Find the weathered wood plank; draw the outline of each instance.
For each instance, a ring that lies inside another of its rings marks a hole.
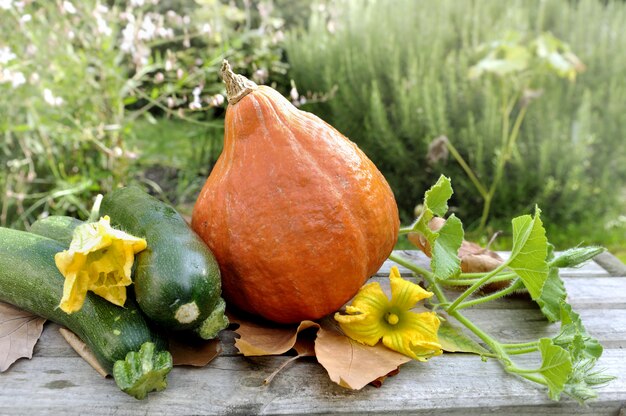
[[[360,391],[349,391],[330,382],[323,369],[312,360],[297,362],[280,373],[268,387],[262,381],[280,365],[285,357],[267,357],[248,359],[233,357],[219,357],[205,369],[175,368],[170,376],[168,389],[139,402],[118,391],[112,380],[103,380],[81,359],[76,357],[60,358],[40,357],[37,361],[37,372],[33,372],[29,362],[19,362],[11,372],[2,375],[2,387],[0,391],[0,414],[42,414],[139,415],[155,413],[166,414],[326,414],[487,414],[549,414],[615,415],[625,401],[626,379],[619,379],[600,389],[600,399],[586,408],[580,407],[573,400],[565,399],[558,404],[550,401],[542,389],[513,376],[505,374],[500,365],[495,361],[482,362],[478,357],[459,354],[451,354],[436,358],[427,363],[411,362],[402,367],[400,374],[389,379],[380,390],[369,386]],[[607,350],[599,365],[612,369],[615,374],[626,374],[626,353],[622,350]]]
[[[594,258],[593,260],[606,270],[612,276],[626,276],[626,264],[625,264],[612,254],[608,252],[604,252]]]
[[[244,358],[238,355],[233,345],[233,332],[223,331],[224,354],[204,369],[176,368],[171,373],[168,390],[150,396],[148,400],[137,401],[119,392],[112,379],[104,380],[67,345],[55,324],[48,324],[36,348],[33,360],[20,360],[7,372],[0,375],[0,415],[27,414],[31,415],[54,414],[133,415],[157,413],[168,414],[388,414],[445,415],[508,414],[535,416],[539,414],[568,415],[616,415],[626,404],[626,349],[626,278],[613,277],[596,262],[590,262],[581,269],[568,270],[563,274],[570,301],[582,318],[588,331],[600,340],[606,349],[599,366],[620,377],[600,390],[600,399],[584,409],[570,399],[557,403],[551,402],[541,388],[504,372],[499,364],[491,360],[484,363],[475,355],[447,354],[428,363],[411,362],[402,367],[400,374],[388,380],[381,389],[369,387],[357,392],[343,389],[330,381],[322,367],[311,358],[295,362],[276,377],[270,386],[263,385],[263,379],[273,372],[287,357]],[[465,311],[466,315],[487,332],[504,342],[518,342],[554,335],[560,325],[547,323],[535,306],[526,299],[508,299]],[[388,270],[392,263],[388,262],[374,279],[386,286]],[[419,252],[408,252],[424,267],[428,267],[428,259]],[[538,365],[537,357],[519,357],[519,361],[529,367]]]

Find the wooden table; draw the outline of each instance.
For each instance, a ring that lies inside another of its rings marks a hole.
[[[558,403],[550,401],[542,388],[505,373],[497,361],[482,362],[478,356],[465,354],[445,354],[426,363],[412,362],[404,365],[397,376],[388,379],[380,389],[368,385],[360,391],[347,390],[331,382],[322,367],[312,358],[298,360],[276,376],[270,385],[263,385],[263,380],[289,357],[245,358],[237,354],[233,346],[233,336],[226,331],[223,337],[224,353],[204,368],[175,367],[169,377],[169,386],[165,391],[150,395],[146,400],[138,401],[120,392],[111,379],[104,380],[66,344],[55,324],[47,324],[42,337],[38,343],[32,360],[21,360],[0,377],[0,415],[77,414],[101,415],[282,414],[389,414],[466,415],[470,414],[561,415],[626,415],[626,275],[624,265],[609,254],[603,254],[581,268],[564,270],[562,274],[573,308],[579,312],[588,331],[606,347],[598,367],[610,368],[617,379],[599,390],[599,399],[583,408],[567,397]],[[521,299],[509,299],[466,311],[468,316],[500,340],[514,342],[546,336],[557,332],[558,324],[548,324],[531,302]],[[428,263],[420,252],[400,252],[424,266]],[[373,279],[385,280],[391,263],[387,262]],[[408,270],[401,268],[403,275],[410,275]]]

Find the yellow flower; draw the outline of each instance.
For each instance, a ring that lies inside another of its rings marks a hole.
[[[371,346],[377,344],[381,338],[385,346],[417,360],[423,361],[432,356],[442,354],[442,349],[437,336],[440,322],[436,314],[432,312],[416,313],[411,310],[419,300],[431,297],[432,293],[424,290],[419,286],[400,277],[399,270],[394,265],[391,269],[389,278],[391,286],[391,301],[387,297],[378,282],[370,283],[362,287],[350,306],[345,307],[347,315],[336,313],[335,318],[346,335],[355,340]]]
[[[72,313],[81,309],[88,291],[92,291],[110,302],[120,306],[124,305],[126,298],[126,287],[132,283],[131,276],[131,269],[134,259],[134,255],[147,247],[147,242],[143,239],[132,236],[122,231],[113,229],[108,216],[104,216],[98,222],[82,224],[75,229],[69,249],[56,254],[55,259],[56,266],[65,278],[64,288],[60,308],[67,313]]]

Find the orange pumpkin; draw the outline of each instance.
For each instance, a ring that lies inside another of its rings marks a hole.
[[[210,247],[220,264],[224,297],[229,305],[279,323],[294,323],[306,319],[317,319],[334,312],[351,299],[368,277],[376,272],[391,252],[397,239],[399,224],[398,210],[392,191],[383,176],[360,149],[335,129],[314,115],[297,109],[274,89],[257,85],[242,76],[233,73],[224,61],[222,75],[226,83],[229,105],[226,112],[224,149],[198,197],[193,211],[192,227]]]

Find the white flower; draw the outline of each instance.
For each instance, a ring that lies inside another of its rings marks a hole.
[[[12,5],[12,0],[0,0],[0,9],[7,10],[11,9]]]
[[[108,13],[109,9],[108,7],[99,3],[96,6],[96,7],[95,11],[101,14],[105,14]]]
[[[208,23],[204,23],[201,28],[201,32],[205,34],[210,34],[211,32],[211,25]]]
[[[26,14],[22,16],[21,15],[20,22],[25,23],[30,22],[32,20],[32,16],[30,14]]]
[[[130,0],[130,3],[132,7],[140,7],[144,5],[145,1],[146,0]]]
[[[123,52],[129,53],[135,50],[134,42],[135,40],[135,26],[134,22],[130,22],[126,26],[122,31],[122,42],[120,47]]]
[[[110,36],[112,34],[112,30],[108,25],[105,19],[98,13],[94,12],[94,17],[96,18],[97,28],[98,32],[106,36]]]
[[[43,92],[44,101],[48,104],[52,106],[58,106],[62,105],[64,101],[61,97],[55,97],[50,89],[46,88],[45,88]]]
[[[16,88],[26,83],[26,79],[23,73],[18,71],[14,72],[13,71],[13,76],[11,81],[13,89],[14,88]]]
[[[158,27],[157,32],[158,36],[162,38],[169,39],[173,38],[174,36],[174,32],[172,28],[167,28],[160,26],[162,27]]]
[[[65,0],[62,5],[64,11],[70,14],[76,14],[77,11],[74,5],[69,1]]]
[[[26,79],[23,73],[18,71],[13,71],[7,68],[0,73],[0,83],[9,83],[9,81],[14,89],[26,83]]]
[[[195,87],[192,92],[192,94],[194,97],[198,97],[201,93],[202,90],[201,87]]]
[[[138,38],[141,40],[150,40],[154,38],[156,31],[156,27],[153,22],[150,16],[145,16],[142,22],[141,27],[138,33]]]
[[[207,98],[207,101],[211,107],[221,107],[224,102],[224,96],[220,94],[215,95]]]
[[[4,65],[5,64],[16,58],[16,55],[11,51],[9,47],[3,47],[1,48],[0,49],[0,64]]]

